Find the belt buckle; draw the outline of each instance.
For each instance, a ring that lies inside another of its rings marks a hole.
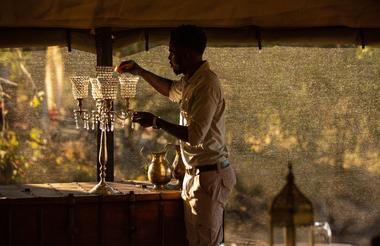
[[[228,160],[224,160],[226,161],[219,162],[215,165],[217,165],[217,170],[221,170],[227,167],[228,167],[229,163]]]

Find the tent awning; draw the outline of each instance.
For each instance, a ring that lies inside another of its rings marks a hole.
[[[80,1],[66,0],[26,0],[22,1],[2,0],[0,11],[0,47],[40,46],[53,45],[66,45],[70,43],[73,47],[90,51],[94,49],[93,34],[93,29],[101,27],[111,27],[114,39],[114,47],[122,49],[128,48],[128,52],[133,52],[167,42],[169,29],[182,24],[193,24],[201,26],[207,31],[211,46],[262,46],[283,45],[306,46],[355,45],[362,44],[380,46],[380,1],[376,0],[322,0],[318,1],[296,0],[283,1],[275,0],[239,0],[233,1],[205,0],[141,0],[137,1],[125,0],[84,0]]]
[[[71,0],[26,0],[20,1],[2,0],[0,11],[0,26],[7,27],[52,27],[86,29],[99,27],[132,28],[154,28],[173,27],[185,23],[199,25],[205,27],[228,27],[259,26],[264,28],[311,27],[342,26],[356,28],[380,28],[380,2],[376,0],[321,0],[317,1],[307,0],[290,0],[286,1],[272,0],[239,0],[231,1],[209,0],[121,0],[83,0],[79,1]]]

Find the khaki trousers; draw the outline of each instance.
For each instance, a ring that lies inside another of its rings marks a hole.
[[[189,246],[219,246],[223,238],[223,216],[224,206],[230,193],[236,183],[236,177],[231,165],[221,170],[204,172],[195,175],[185,174],[183,184],[182,197],[184,201],[184,212],[187,238],[189,242]]]

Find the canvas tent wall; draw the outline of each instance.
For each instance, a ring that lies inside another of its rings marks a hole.
[[[94,40],[94,28],[107,27],[112,28],[112,33],[114,50],[122,49],[122,53],[131,53],[161,44],[166,44],[170,28],[183,24],[194,24],[204,27],[208,34],[210,46],[266,46],[281,45],[304,46],[359,45],[380,46],[380,2],[376,0],[345,0],[323,0],[319,1],[303,0],[280,1],[276,0],[244,0],[226,1],[210,0],[206,1],[198,0],[177,1],[173,0],[142,0],[138,1],[120,0],[95,1],[91,0],[76,1],[58,0],[20,1],[2,0],[0,11],[0,47],[42,46],[51,45],[68,45],[82,50],[95,51]]]

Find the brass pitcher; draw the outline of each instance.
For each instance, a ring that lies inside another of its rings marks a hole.
[[[164,151],[155,153],[151,153],[151,161],[148,167],[148,173],[147,171],[148,180],[153,184],[155,189],[163,189],[166,184],[170,182],[172,175],[172,170],[166,159],[166,155],[167,151],[166,150]]]
[[[183,162],[181,155],[180,145],[175,145],[176,154],[174,160],[172,164],[173,172],[173,177],[179,181],[180,188],[182,185],[185,174],[186,168]]]

